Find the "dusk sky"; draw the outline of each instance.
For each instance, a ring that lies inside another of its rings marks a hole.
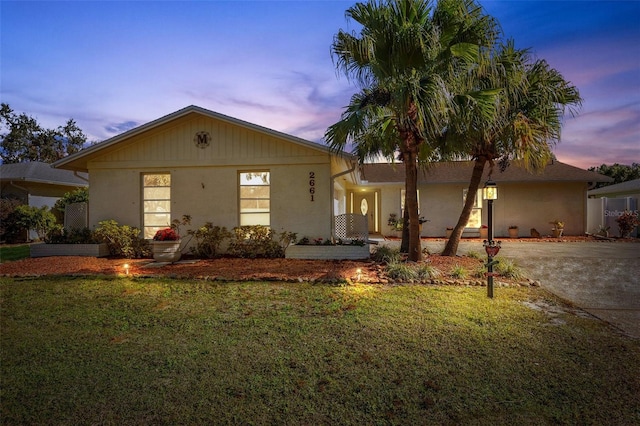
[[[0,99],[18,113],[25,112],[46,128],[55,128],[73,117],[91,141],[101,141],[192,104],[319,143],[327,127],[337,121],[357,88],[336,72],[330,53],[332,39],[339,29],[357,29],[343,14],[356,1],[195,1],[191,2],[119,1],[1,1],[0,6]],[[615,163],[640,163],[640,1],[481,1],[487,12],[498,19],[506,36],[514,39],[517,47],[529,47],[539,59],[545,59],[579,89],[585,102],[577,118],[567,117],[555,154],[559,160],[582,168]]]

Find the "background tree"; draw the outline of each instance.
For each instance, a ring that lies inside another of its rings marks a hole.
[[[37,161],[51,163],[82,149],[87,141],[86,137],[73,119],[69,119],[66,124],[55,129],[43,129],[34,118],[24,113],[18,114],[13,111],[8,104],[2,103],[0,107],[0,128],[3,132],[0,136],[0,157],[3,163],[15,163]]]
[[[573,114],[580,105],[582,100],[576,87],[566,81],[560,73],[543,60],[533,60],[528,51],[515,49],[513,42],[509,40],[495,52],[488,52],[487,60],[476,73],[471,74],[470,84],[480,89],[495,88],[499,94],[495,99],[495,115],[487,120],[488,115],[475,113],[479,105],[464,99],[458,99],[459,108],[454,111],[454,116],[440,148],[443,152],[472,157],[474,165],[464,205],[460,217],[442,254],[448,256],[455,256],[462,233],[469,219],[475,198],[480,185],[485,166],[489,165],[491,175],[496,159],[500,162],[502,168],[506,168],[511,160],[518,160],[527,170],[542,170],[553,156],[551,149],[560,139],[562,119],[567,108]]]
[[[587,170],[596,172],[610,177],[614,179],[614,182],[609,183],[605,182],[598,183],[596,187],[601,187],[620,183],[636,179],[640,179],[640,163],[632,163],[632,165],[623,165],[617,163],[610,165],[603,164],[597,167],[592,167]]]
[[[405,165],[405,207],[408,213],[409,260],[416,261],[421,259],[417,194],[418,163],[432,159],[435,153],[430,142],[438,138],[447,124],[448,111],[452,106],[452,83],[479,56],[480,46],[491,45],[498,31],[496,21],[483,13],[481,8],[471,0],[440,0],[435,7],[430,1],[412,0],[360,2],[347,10],[346,15],[361,25],[360,35],[339,31],[335,37],[332,50],[338,69],[361,86],[361,92],[353,96],[340,121],[328,128],[325,138],[332,149],[341,150],[349,143],[355,143],[354,151],[362,162],[369,156],[380,153],[393,160],[395,154]]]

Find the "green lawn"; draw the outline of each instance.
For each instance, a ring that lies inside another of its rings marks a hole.
[[[115,278],[0,279],[1,424],[285,424],[290,425],[355,424],[528,424],[630,425],[640,423],[640,342],[621,336],[599,321],[569,313],[554,316],[525,306],[523,302],[561,303],[539,288],[496,288],[496,299],[488,299],[484,288],[419,286],[338,286],[268,282],[231,283]]]
[[[30,256],[30,250],[29,245],[16,245],[14,246],[8,246],[0,247],[0,263],[11,261],[19,260]]]

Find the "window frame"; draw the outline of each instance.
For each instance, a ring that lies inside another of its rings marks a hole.
[[[152,239],[157,230],[166,228],[171,226],[172,209],[171,206],[172,180],[173,180],[170,172],[145,172],[141,174],[141,213],[142,233],[144,239]],[[167,202],[168,207],[168,211],[161,212],[167,216],[167,223],[162,225],[153,224],[149,224],[148,216],[159,212],[147,212],[146,206],[147,202]],[[147,198],[147,188],[168,188],[168,198]],[[149,176],[168,176],[169,181],[167,186],[155,185],[151,185],[147,186],[146,179]]]
[[[240,226],[257,225],[254,221],[242,220],[252,217],[250,216],[266,215],[268,218],[268,223],[259,223],[259,225],[269,227],[271,226],[271,188],[272,184],[271,179],[271,171],[268,169],[257,169],[253,170],[238,170],[238,222]],[[268,181],[267,184],[260,185],[252,184],[243,184],[243,175],[250,174],[265,174],[266,172]],[[268,197],[262,197],[258,196],[254,197],[249,197],[243,196],[243,187],[257,187],[255,186],[268,188]],[[243,211],[243,201],[252,201],[255,200],[258,205],[260,201],[268,201],[268,208],[266,210],[260,210],[258,206],[255,211]]]

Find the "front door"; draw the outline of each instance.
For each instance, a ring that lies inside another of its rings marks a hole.
[[[367,192],[353,192],[353,198],[352,209],[351,213],[364,215],[368,217],[368,233],[379,233],[379,227],[377,221],[378,216],[377,212],[378,206],[378,199],[376,191],[369,191]]]

